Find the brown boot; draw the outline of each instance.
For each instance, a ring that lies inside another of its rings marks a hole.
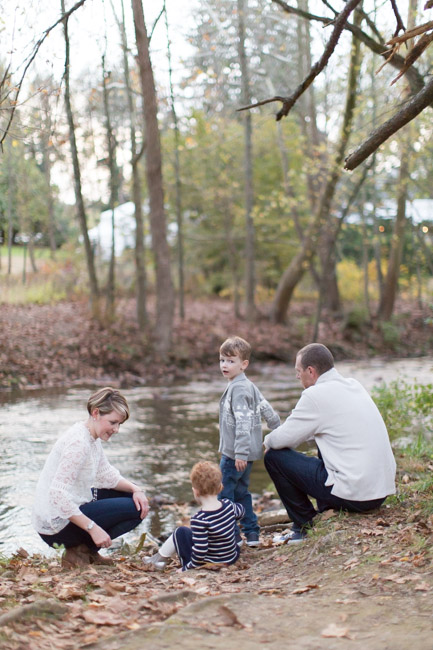
[[[88,547],[84,544],[79,545],[74,547],[67,548],[64,553],[62,557],[62,566],[65,568],[74,568],[88,566],[90,563],[90,551]]]
[[[91,551],[90,554],[90,563],[93,564],[100,565],[113,566],[115,563],[115,561],[109,557],[104,556],[100,555],[97,551]]]

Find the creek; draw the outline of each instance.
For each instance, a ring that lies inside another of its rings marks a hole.
[[[190,502],[192,497],[188,476],[193,463],[202,459],[218,461],[218,404],[226,383],[216,370],[215,375],[198,376],[190,383],[168,387],[140,387],[123,391],[130,405],[132,417],[120,428],[120,433],[104,446],[107,456],[123,475],[146,487],[148,496],[159,502]],[[32,528],[30,521],[34,490],[45,459],[58,436],[77,420],[86,418],[86,402],[94,387],[24,391],[12,393],[0,393],[0,406],[2,413],[0,421],[0,555],[9,556],[21,546],[31,553],[52,553]],[[368,389],[383,382],[389,382],[399,377],[407,381],[432,382],[433,358],[421,358],[389,361],[339,362],[336,367],[343,375],[355,377]],[[298,399],[301,390],[292,368],[286,365],[253,363],[247,373],[284,420]],[[177,523],[172,510],[155,506],[137,530],[125,537],[133,543],[145,531],[156,537],[169,533]],[[260,493],[271,485],[262,461],[254,463],[251,478],[251,492]]]

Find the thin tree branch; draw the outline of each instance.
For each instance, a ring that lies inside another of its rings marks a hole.
[[[398,111],[395,115],[374,130],[366,140],[352,153],[345,159],[345,169],[353,170],[371,154],[378,149],[378,147],[392,135],[422,112],[427,107],[433,102],[433,79],[432,77],[422,90],[411,98],[402,109]]]
[[[306,77],[294,92],[288,98],[274,98],[270,100],[266,100],[265,103],[272,101],[282,101],[283,105],[275,117],[278,122],[285,116],[287,116],[291,109],[299,98],[308,88],[325,67],[334,52],[340,36],[345,27],[348,17],[362,0],[349,0],[344,8],[335,19],[333,31],[319,60],[314,64]],[[255,107],[260,105],[264,102],[254,104],[238,109],[240,111]]]
[[[84,4],[86,0],[79,0],[72,8],[66,12],[52,25],[43,32],[43,36],[38,40],[34,47],[32,52],[29,56],[27,63],[24,68],[22,75],[16,87],[15,97],[12,103],[9,119],[2,136],[0,140],[0,148],[3,149],[3,143],[7,135],[12,122],[17,105],[19,96],[26,73],[36,57],[42,45],[52,30],[58,25],[66,20],[79,8]]]
[[[352,33],[372,51],[376,54],[387,59],[389,52],[386,47],[385,41],[375,29],[378,40],[374,39],[365,32],[358,26],[351,23],[347,22],[344,28]],[[304,18],[308,20],[314,20],[328,26],[332,22],[330,18],[316,15],[288,5],[284,0],[271,0],[282,8],[286,13],[296,15]],[[406,72],[406,78],[413,93],[419,92],[424,85],[424,78],[413,65]],[[394,68],[400,71],[404,64],[404,57],[396,53],[389,62]],[[331,6],[331,11],[335,11]]]
[[[405,31],[405,27],[402,20],[397,7],[396,0],[391,0],[391,3],[396,20],[397,24],[396,25],[396,29],[394,33],[394,37],[398,36],[399,31]]]

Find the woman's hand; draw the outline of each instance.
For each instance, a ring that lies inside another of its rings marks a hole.
[[[146,495],[140,490],[136,490],[138,491],[134,491],[132,497],[137,509],[141,511],[140,517],[143,519],[146,517],[149,511],[149,505]]]
[[[110,537],[106,531],[102,528],[96,524],[95,524],[92,529],[88,531],[95,545],[101,548],[107,548],[112,545],[112,541]]]

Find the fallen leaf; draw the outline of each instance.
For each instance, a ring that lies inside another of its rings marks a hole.
[[[314,589],[318,589],[320,586],[317,584],[312,584],[301,587],[291,592],[293,594],[300,594],[305,593]]]
[[[90,609],[83,612],[82,615],[86,622],[96,625],[103,625],[114,626],[123,624],[124,622],[123,618],[113,616],[112,612],[104,611],[95,611]]]
[[[221,625],[230,626],[245,627],[239,620],[234,612],[225,605],[221,605],[218,609],[221,619]]]
[[[321,633],[321,637],[332,638],[350,638],[348,628],[344,628],[340,627],[334,623],[330,623]]]
[[[415,588],[415,591],[428,591],[430,590],[430,586],[428,583],[424,582],[421,582],[423,583],[419,583]]]

